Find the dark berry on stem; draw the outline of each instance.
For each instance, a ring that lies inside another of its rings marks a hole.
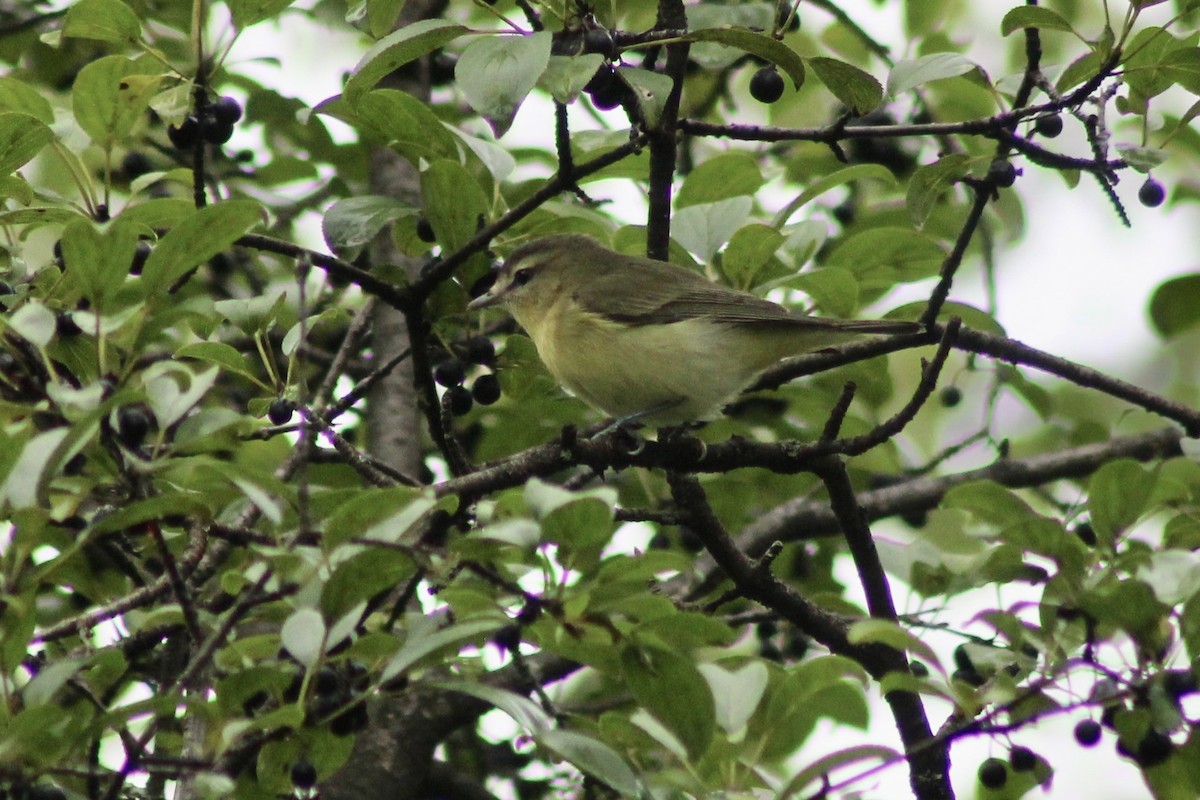
[[[428,243],[432,243],[436,242],[436,235],[432,225],[428,218],[420,216],[416,224],[416,232],[419,239],[424,242]]]
[[[432,371],[435,382],[446,388],[453,388],[461,385],[465,377],[465,370],[461,361],[451,358],[437,363]]]
[[[289,422],[296,407],[294,402],[285,398],[278,398],[269,405],[267,415],[270,422],[275,425],[282,425]]]
[[[1153,178],[1148,178],[1138,191],[1138,197],[1139,201],[1142,205],[1150,208],[1161,206],[1165,199],[1165,190],[1162,184]]]
[[[1168,736],[1152,728],[1139,743],[1137,748],[1136,757],[1137,763],[1141,766],[1147,768],[1156,766],[1168,760],[1174,751],[1174,744]]]
[[[1046,138],[1054,138],[1061,134],[1063,127],[1063,118],[1059,115],[1056,114],[1040,117],[1035,122],[1034,127],[1036,132],[1040,135]]]
[[[150,428],[150,420],[145,411],[136,406],[124,406],[117,412],[117,427],[119,437],[123,443],[130,447],[137,447],[143,442]]]
[[[455,416],[463,416],[470,412],[474,404],[474,400],[470,391],[459,385],[451,388],[447,390],[448,405],[450,412]]]
[[[464,359],[472,364],[487,365],[494,363],[495,357],[495,345],[489,337],[480,335],[472,337],[465,342],[464,349]]]
[[[168,139],[175,148],[181,150],[188,150],[193,149],[199,140],[199,122],[197,117],[189,114],[179,126],[170,125],[167,130]]]
[[[291,782],[296,787],[302,789],[309,789],[316,785],[317,779],[317,770],[306,758],[300,758],[291,766],[290,773]]]
[[[226,123],[214,120],[210,120],[210,124],[206,125],[204,132],[204,137],[206,141],[212,144],[223,144],[229,141],[233,134],[235,126],[231,123]]]
[[[80,335],[83,331],[75,320],[70,312],[65,312],[57,315],[56,320],[56,334],[63,337],[72,337]]]
[[[954,386],[946,386],[941,392],[941,402],[944,407],[951,408],[956,407],[961,401],[963,397],[962,390]]]
[[[1094,547],[1097,543],[1097,537],[1094,528],[1090,523],[1081,523],[1074,529],[1074,533],[1082,543],[1089,547]]]
[[[769,66],[760,69],[753,75],[750,84],[750,92],[753,98],[763,103],[774,103],[782,97],[785,87],[784,79],[775,67]]]
[[[979,781],[984,786],[991,789],[999,789],[1006,783],[1007,777],[1007,768],[1004,762],[997,758],[988,758],[981,765],[978,772]]]
[[[315,677],[314,686],[315,691],[318,695],[327,696],[333,694],[339,689],[340,683],[337,671],[330,666],[324,666],[319,669]]]
[[[475,402],[482,406],[491,405],[498,401],[501,395],[501,385],[496,375],[490,373],[482,375],[475,379],[472,386],[472,395]]]
[[[218,124],[227,124],[231,126],[241,119],[243,112],[241,105],[235,98],[228,96],[222,96],[209,106],[209,110]]]
[[[153,166],[148,157],[143,153],[136,151],[129,151],[122,159],[120,170],[126,179],[131,180],[152,171]]]
[[[1008,160],[999,158],[992,161],[988,168],[987,175],[987,179],[996,186],[1002,188],[1008,188],[1014,185],[1018,174],[1016,167]]]
[[[1099,722],[1089,719],[1085,719],[1076,724],[1074,731],[1074,735],[1077,743],[1084,747],[1092,747],[1099,742],[1102,732],[1102,728]]]

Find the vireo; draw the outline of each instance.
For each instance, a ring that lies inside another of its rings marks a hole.
[[[564,387],[590,405],[622,422],[635,420],[658,428],[711,418],[765,370],[783,358],[839,344],[863,334],[899,335],[919,333],[921,326],[910,322],[833,320],[798,315],[773,302],[711,282],[697,272],[660,261],[620,254],[583,235],[546,236],[516,249],[499,270],[491,290],[468,304],[470,309],[504,306],[528,333],[548,370]]]

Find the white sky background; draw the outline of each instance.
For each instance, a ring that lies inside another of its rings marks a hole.
[[[1026,235],[1018,245],[998,248],[999,320],[1012,336],[1036,347],[1102,369],[1133,382],[1166,383],[1170,369],[1164,347],[1149,328],[1145,305],[1153,288],[1167,277],[1197,270],[1196,210],[1144,209],[1135,197],[1144,176],[1126,171],[1118,188],[1134,226],[1126,230],[1093,180],[1085,178],[1077,188],[1070,190],[1056,174],[1016,161],[1024,170],[1014,189],[1029,201]],[[341,74],[353,66],[366,48],[359,40],[319,30],[295,18],[281,29],[264,24],[253,29],[239,41],[230,58],[237,67],[314,105],[341,90]],[[1078,717],[1063,717],[1013,738],[1049,758],[1058,769],[1051,792],[1034,791],[1030,796],[1124,800],[1149,796],[1134,765],[1115,756],[1110,735],[1091,751],[1077,747],[1070,731]],[[840,5],[899,56],[905,54],[896,3],[881,8],[868,0],[842,0]],[[977,765],[988,755],[1004,757],[1007,749],[983,737],[954,745],[954,781],[959,797],[974,797]],[[543,99],[524,106],[504,141],[552,146],[553,124],[548,102]],[[910,796],[903,765],[860,787],[867,797],[892,798]],[[977,3],[982,42],[996,40],[1002,14],[1018,3]],[[878,703],[867,739],[898,747],[890,713]],[[951,298],[983,306],[984,296],[977,270],[971,269],[958,282]],[[984,64],[994,80],[1000,77],[1001,55],[968,50],[968,56]],[[282,68],[246,63],[256,55],[283,56]],[[946,707],[933,706],[929,713],[935,727],[945,718]],[[905,291],[906,300],[925,296],[929,283]],[[831,740],[818,734],[819,747],[810,756],[830,752]],[[584,126],[587,116],[572,108],[573,129]],[[1066,133],[1052,144],[1070,151],[1072,140]],[[1169,162],[1158,176],[1169,188],[1172,176]],[[640,196],[626,193],[608,211]],[[319,231],[314,231],[308,244],[320,247]],[[1163,353],[1147,367],[1147,352]],[[852,571],[844,576],[847,585],[856,586]],[[824,22],[820,12],[806,9],[813,19]],[[1111,5],[1121,13],[1127,4],[1115,1]],[[1086,153],[1086,145],[1076,140],[1078,154]],[[877,525],[877,532],[887,536],[887,525]],[[904,597],[897,597],[898,607],[905,609]],[[608,184],[594,193],[604,197]]]

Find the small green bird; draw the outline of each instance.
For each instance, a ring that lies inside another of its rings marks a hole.
[[[471,309],[503,306],[530,335],[544,364],[561,385],[593,407],[623,422],[636,420],[658,428],[711,418],[769,367],[784,358],[846,342],[863,334],[900,335],[919,333],[920,325],[911,322],[832,320],[794,314],[778,304],[709,281],[699,273],[669,263],[617,253],[586,236],[569,234],[544,237],[516,249],[501,267],[491,290],[468,304]]]

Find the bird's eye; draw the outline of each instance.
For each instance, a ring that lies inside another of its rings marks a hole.
[[[512,284],[518,286],[522,286],[528,283],[534,276],[535,271],[531,268],[524,268],[516,271],[513,276]]]

